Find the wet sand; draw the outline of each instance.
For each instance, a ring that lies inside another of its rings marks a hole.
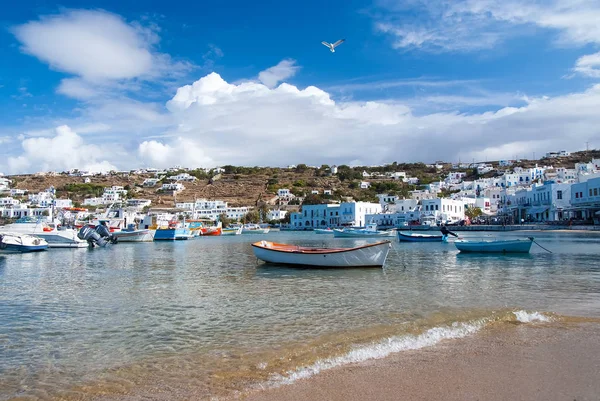
[[[376,400],[380,401],[417,400],[578,400],[600,400],[600,323],[582,323],[516,324],[512,327],[489,328],[474,336],[459,340],[447,340],[433,347],[398,353],[385,359],[337,368],[287,386],[257,391],[236,398],[246,401],[301,401],[312,400],[342,401]]]

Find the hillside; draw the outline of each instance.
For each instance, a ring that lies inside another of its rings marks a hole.
[[[157,191],[162,182],[151,188],[141,187],[146,178],[153,178],[154,174],[112,174],[104,176],[100,175],[89,177],[91,182],[85,185],[83,177],[73,177],[63,174],[53,176],[47,175],[18,175],[7,177],[13,180],[13,188],[25,189],[32,193],[43,191],[51,186],[56,187],[58,198],[69,198],[80,204],[87,197],[100,196],[104,188],[115,185],[125,187],[132,198],[151,199],[153,207],[173,207],[175,202],[185,202],[202,198],[227,201],[230,206],[254,206],[260,201],[275,204],[277,189],[288,188],[297,196],[309,195],[306,202],[313,203],[326,202],[330,200],[342,200],[350,197],[358,201],[377,201],[376,193],[393,193],[406,196],[409,190],[420,188],[387,178],[362,177],[363,170],[369,173],[381,173],[401,171],[406,172],[409,177],[413,176],[419,178],[421,185],[441,179],[451,170],[451,164],[445,162],[441,170],[429,167],[422,163],[394,163],[385,166],[373,167],[357,167],[339,166],[337,175],[331,176],[327,165],[317,168],[300,165],[293,169],[225,166],[225,172],[216,176],[197,170],[189,172],[199,178],[194,182],[183,182],[186,189],[174,195],[167,193],[161,193]],[[600,158],[600,150],[573,152],[569,157],[551,159],[523,160],[516,164],[525,167],[531,167],[536,164],[573,168],[575,163],[589,161],[593,158]],[[333,190],[333,196],[309,196],[314,189],[322,194],[324,190]],[[371,189],[360,189],[359,181],[370,181]],[[473,179],[472,169],[462,170],[468,172],[467,179]],[[489,162],[497,167],[498,162]]]

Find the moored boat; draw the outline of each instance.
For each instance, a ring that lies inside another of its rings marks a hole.
[[[249,224],[245,224],[242,228],[242,234],[266,234],[271,230],[267,227],[268,228],[261,228],[258,224],[254,224],[248,223]]]
[[[46,250],[48,247],[48,243],[43,239],[32,235],[22,234],[0,233],[0,253],[20,253],[42,251]]]
[[[534,239],[532,236],[524,239],[516,239],[484,240],[456,240],[454,243],[457,249],[462,252],[487,253],[529,253]]]
[[[307,247],[263,241],[260,241],[252,244],[253,252],[257,258],[268,263],[273,263],[322,267],[382,267],[384,264],[391,246],[391,241],[385,241],[349,248],[319,248]]]
[[[240,227],[236,227],[222,228],[221,231],[221,235],[240,235],[242,232],[242,226],[238,226]]]
[[[48,248],[83,248],[88,246],[87,242],[78,238],[78,231],[74,229],[60,227],[60,224],[45,221],[41,219],[37,219],[26,217],[17,220],[16,222],[0,227],[0,230],[4,232],[18,235],[22,234],[26,234],[35,236],[45,240],[48,244]]]
[[[376,224],[369,224],[366,228],[358,229],[351,228],[339,229],[334,229],[333,231],[334,237],[339,238],[346,238],[350,237],[355,238],[386,237],[394,236],[394,230],[378,231]]]
[[[112,234],[117,240],[117,242],[150,242],[154,240],[154,235],[153,230],[147,229],[137,229],[135,224],[128,224],[127,228],[122,229],[121,231],[117,231]]]
[[[314,229],[315,234],[333,234],[334,232],[334,230],[330,228],[326,228],[328,229]]]
[[[156,229],[154,236],[154,241],[167,240],[186,240],[194,237],[194,233],[186,227],[185,223],[181,223],[176,221],[173,221],[168,224],[168,227],[160,227]]]
[[[398,237],[399,241],[404,242],[440,242],[444,241],[444,235],[426,234],[410,233],[398,231]]]

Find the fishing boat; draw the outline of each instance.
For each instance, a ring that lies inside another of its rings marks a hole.
[[[273,263],[322,267],[382,267],[384,264],[391,246],[391,241],[385,241],[349,248],[317,248],[277,243],[266,241],[260,241],[252,244],[254,254],[259,259],[269,263]]]
[[[314,229],[313,231],[317,234],[333,234],[334,232],[334,230],[330,228],[326,228],[328,229]]]
[[[534,239],[532,236],[524,239],[508,239],[472,240],[458,240],[454,241],[456,248],[461,252],[490,253],[529,253]]]
[[[127,227],[119,231],[112,232],[113,237],[117,239],[117,242],[150,242],[154,240],[154,234],[153,230],[147,229],[138,229],[135,224],[129,223]]]
[[[0,233],[0,253],[20,253],[42,251],[46,250],[48,247],[48,242],[41,238],[32,235],[22,234]]]
[[[194,233],[186,227],[185,223],[181,223],[176,221],[172,221],[168,223],[168,227],[160,227],[156,229],[154,236],[154,241],[169,240],[186,240],[194,237]]]
[[[78,238],[78,230],[69,228],[64,228],[58,223],[30,217],[23,217],[10,224],[0,227],[0,231],[18,235],[22,234],[33,235],[46,241],[49,248],[83,248],[88,246],[87,242]]]
[[[221,231],[221,235],[240,235],[242,232],[242,226],[238,226],[240,227],[236,227],[222,228]]]
[[[333,232],[335,238],[346,238],[350,237],[354,238],[387,237],[394,236],[394,230],[381,231],[377,230],[377,224],[370,224],[365,227],[367,228],[357,229],[352,228],[338,229],[334,229]]]
[[[266,234],[269,232],[270,228],[266,227],[265,229],[261,227],[257,224],[248,223],[243,225],[242,230],[242,234]]]
[[[434,234],[422,234],[414,233],[410,232],[410,233],[398,231],[398,237],[399,241],[404,242],[441,242],[445,240],[446,236],[439,234],[440,235]]]

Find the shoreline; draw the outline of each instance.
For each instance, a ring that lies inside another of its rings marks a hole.
[[[458,340],[446,340],[432,347],[397,353],[384,358],[345,366],[326,371],[316,376],[279,387],[253,391],[223,399],[248,401],[343,400],[516,400],[596,400],[600,394],[600,357],[600,322],[568,323],[560,322],[529,324],[516,324],[511,327],[490,327],[472,336]]]

